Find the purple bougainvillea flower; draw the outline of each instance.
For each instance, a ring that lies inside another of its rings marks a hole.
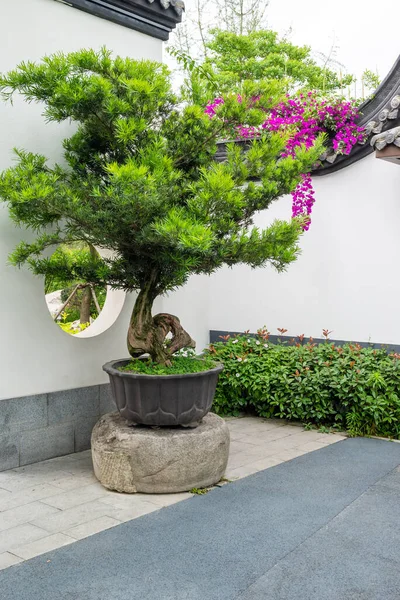
[[[238,138],[254,138],[260,135],[262,131],[281,132],[291,134],[282,153],[282,157],[295,156],[297,149],[301,147],[310,148],[314,145],[318,135],[324,132],[328,134],[331,140],[334,151],[339,154],[349,154],[354,146],[365,141],[365,130],[357,125],[358,112],[356,106],[351,102],[338,99],[328,104],[327,100],[319,97],[317,92],[309,91],[306,95],[302,94],[292,97],[286,93],[286,99],[267,113],[266,121],[258,128],[251,126],[242,125],[235,130]],[[315,200],[315,194],[310,173],[302,175],[301,181],[292,193],[292,218],[305,217],[303,226],[303,230],[308,230],[311,222],[310,217]],[[212,119],[216,114],[216,108],[225,101],[220,96],[207,106],[205,112]],[[250,105],[259,100],[259,96],[251,99]],[[238,102],[243,102],[242,96],[237,95]]]

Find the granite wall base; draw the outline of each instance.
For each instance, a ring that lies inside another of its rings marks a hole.
[[[18,398],[0,400],[0,471],[6,470],[60,456],[89,449],[92,429],[101,415],[116,410],[109,384],[93,386]]]

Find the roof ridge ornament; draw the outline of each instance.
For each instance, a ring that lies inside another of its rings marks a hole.
[[[396,146],[400,146],[400,126],[397,126],[382,133],[374,136],[371,138],[370,143],[371,147],[376,150],[381,150],[390,144],[395,144]]]

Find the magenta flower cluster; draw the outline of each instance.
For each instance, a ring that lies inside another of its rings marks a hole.
[[[224,104],[224,99],[221,97],[214,99],[212,103],[209,103],[206,107],[204,112],[211,118],[215,116],[216,114],[216,109],[219,105]]]
[[[306,94],[302,94],[292,97],[288,95],[285,100],[267,113],[267,117],[260,127],[242,125],[236,129],[237,138],[253,138],[258,136],[264,131],[289,133],[289,138],[281,157],[295,156],[297,149],[301,147],[309,148],[313,146],[318,135],[324,132],[328,134],[334,150],[337,154],[349,154],[356,144],[364,142],[365,138],[365,130],[356,124],[358,113],[354,103],[337,99],[330,101],[318,97],[317,93],[311,91]],[[305,216],[303,229],[308,231],[311,221],[310,217],[315,199],[315,194],[310,173],[302,175],[302,179],[292,194],[292,217]],[[216,114],[216,108],[224,102],[223,98],[216,98],[213,102],[207,105],[205,111],[212,119]]]

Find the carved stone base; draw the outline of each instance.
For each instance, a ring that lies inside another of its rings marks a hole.
[[[116,411],[103,416],[94,427],[91,441],[93,462],[95,475],[102,484],[109,489],[127,493],[143,492],[148,493],[170,493],[187,491],[193,488],[207,487],[217,483],[224,475],[228,459],[229,449],[229,430],[224,420],[211,412],[207,414],[197,428],[193,429],[170,428],[154,429],[139,426],[133,427]]]

